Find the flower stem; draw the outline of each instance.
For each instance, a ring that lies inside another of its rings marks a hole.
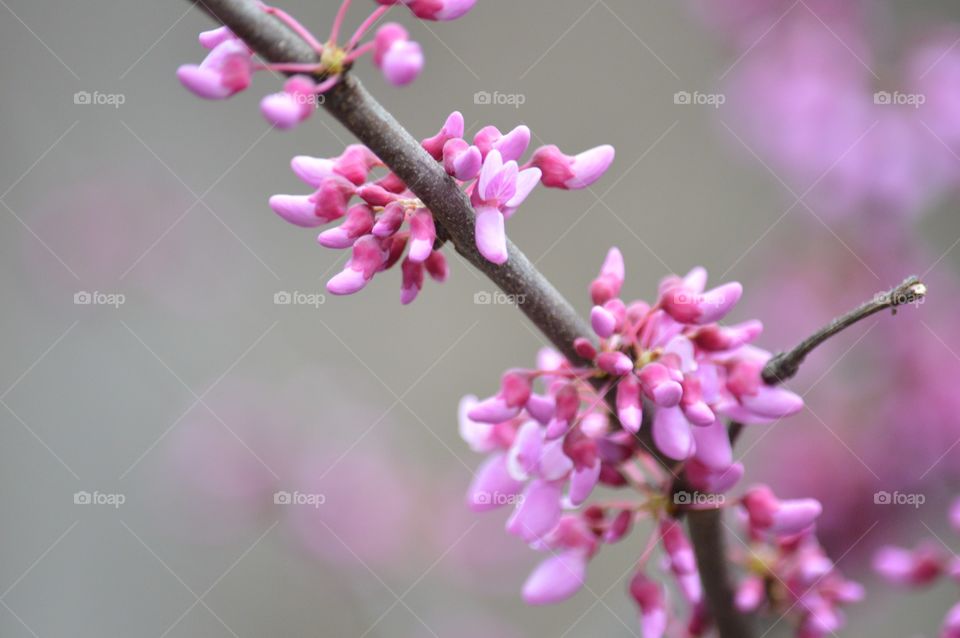
[[[835,319],[789,351],[776,354],[765,366],[762,373],[763,380],[770,385],[779,385],[797,374],[799,367],[809,353],[828,339],[865,318],[888,308],[895,314],[898,306],[910,303],[919,303],[926,296],[927,288],[916,276],[911,276],[899,285],[886,292],[878,295],[847,313]]]

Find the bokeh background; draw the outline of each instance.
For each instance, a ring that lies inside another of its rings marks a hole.
[[[639,633],[624,581],[640,540],[607,550],[592,564],[587,590],[557,608],[525,608],[518,589],[538,557],[501,531],[505,514],[471,515],[462,497],[478,459],[457,436],[456,405],[462,393],[492,394],[503,368],[531,363],[544,341],[510,304],[475,302],[491,285],[452,254],[449,283],[427,284],[413,306],[399,306],[399,273],[381,276],[355,298],[326,298],[318,305],[275,305],[277,292],[319,294],[347,255],[318,247],[309,233],[280,221],[265,204],[270,193],[303,191],[287,165],[292,155],[336,156],[352,137],[321,112],[294,133],[272,132],[257,111],[258,96],[277,89],[269,76],[258,77],[251,90],[223,103],[201,102],[177,84],[175,68],[203,56],[195,35],[213,23],[190,4],[0,0],[0,288],[3,298],[0,374],[0,507],[0,633],[4,636],[627,636]],[[661,276],[702,264],[719,280],[740,279],[748,292],[734,319],[761,317],[768,327],[760,343],[772,350],[791,345],[836,313],[916,272],[932,284],[929,302],[851,330],[814,357],[793,385],[810,405],[798,419],[747,432],[738,451],[752,474],[788,496],[815,494],[828,505],[821,532],[844,569],[869,583],[869,552],[880,543],[935,531],[948,544],[942,505],[955,489],[958,447],[958,220],[955,193],[960,159],[936,112],[874,103],[874,90],[909,92],[911,76],[960,101],[957,75],[903,71],[916,43],[939,37],[945,65],[958,53],[948,25],[960,19],[955,3],[930,1],[851,3],[752,1],[685,2],[481,0],[469,17],[454,23],[422,23],[396,12],[425,50],[428,67],[411,89],[388,87],[366,61],[354,71],[418,138],[433,134],[451,110],[460,109],[470,127],[529,125],[537,141],[576,151],[601,143],[615,143],[618,157],[609,174],[589,191],[537,191],[509,223],[508,233],[582,313],[589,310],[586,288],[611,244],[627,255],[629,294],[649,299]],[[851,614],[847,635],[931,636],[957,593],[946,586],[926,597],[902,597],[879,585]],[[282,6],[324,34],[339,3],[292,0]],[[877,489],[925,495],[921,508],[874,504]],[[324,495],[317,508],[274,505],[277,490]],[[523,96],[521,106],[476,103],[477,91]],[[111,96],[112,104],[77,104],[77,92]],[[122,504],[75,504],[82,491]],[[723,105],[697,104],[697,96],[723,96]],[[369,9],[357,1],[352,25]],[[83,292],[104,303],[83,304]]]

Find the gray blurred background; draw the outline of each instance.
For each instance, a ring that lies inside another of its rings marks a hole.
[[[501,531],[502,515],[477,517],[463,511],[462,495],[479,460],[456,435],[456,404],[462,393],[491,394],[504,368],[531,364],[543,341],[512,306],[474,304],[474,294],[493,288],[451,253],[451,279],[443,286],[428,281],[414,305],[399,306],[399,272],[384,274],[354,298],[327,298],[320,307],[274,305],[277,291],[319,293],[348,255],[316,246],[312,233],[281,222],[265,204],[270,194],[307,192],[287,167],[293,154],[337,155],[352,137],[321,112],[293,133],[270,132],[257,107],[260,95],[277,90],[275,80],[261,73],[251,90],[223,103],[202,102],[178,85],[176,66],[202,59],[196,32],[212,27],[208,17],[184,2],[145,3],[2,0],[0,4],[0,197],[2,321],[0,495],[0,636],[615,636],[638,632],[623,578],[639,540],[604,551],[591,568],[589,589],[557,608],[525,608],[518,590],[538,557]],[[789,261],[797,220],[787,219],[754,244],[788,204],[774,179],[754,160],[733,152],[711,108],[675,106],[675,91],[710,90],[731,61],[681,3],[660,0],[536,1],[483,0],[459,22],[423,24],[396,12],[425,50],[428,66],[411,89],[392,89],[366,60],[355,71],[387,108],[419,138],[433,134],[451,110],[462,110],[470,127],[530,125],[537,143],[554,143],[571,153],[602,143],[615,143],[618,161],[592,192],[536,191],[508,225],[508,234],[582,313],[589,310],[586,288],[609,246],[618,245],[628,257],[627,296],[650,298],[660,277],[702,263],[717,277],[751,282],[774,248]],[[327,498],[342,509],[322,538],[304,538],[285,510],[265,500],[274,489],[302,489],[305,458],[315,458]],[[855,611],[849,635],[902,635],[933,630],[951,595],[945,594],[891,610],[867,605]],[[957,217],[944,210],[929,215],[921,228],[938,255],[960,234]],[[292,0],[282,6],[324,35],[337,4]],[[948,2],[910,2],[899,9],[931,19],[960,18]],[[525,96],[522,107],[474,104],[477,90]],[[124,295],[122,306],[76,304],[73,295],[82,292]],[[73,103],[77,91],[124,96],[120,106]],[[123,496],[121,506],[74,504],[75,492]],[[337,500],[336,490],[365,479],[373,484]],[[224,481],[210,503],[190,474],[207,487]],[[795,336],[825,319],[813,316],[798,325]],[[369,8],[357,1],[351,25]]]

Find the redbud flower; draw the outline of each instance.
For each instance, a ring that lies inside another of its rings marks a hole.
[[[752,488],[744,495],[741,501],[748,515],[751,531],[758,534],[767,533],[783,536],[787,536],[799,533],[810,527],[823,510],[821,504],[814,499],[778,500],[768,486],[761,485]]]
[[[216,30],[215,35],[206,32],[201,35],[201,43],[217,43],[199,65],[187,64],[180,66],[177,72],[178,77],[184,86],[200,97],[207,99],[225,99],[247,88],[250,84],[253,71],[252,52],[247,46],[228,31]]]
[[[531,163],[542,171],[542,182],[546,187],[565,189],[581,189],[592,185],[607,171],[615,156],[614,147],[607,145],[599,146],[574,156],[565,155],[556,146],[550,145],[542,147],[535,151]]]
[[[638,571],[632,578],[629,585],[629,590],[640,611],[640,625],[642,638],[661,638],[666,632],[668,617],[665,596],[662,585],[648,578],[642,571]]]
[[[394,23],[386,23],[378,29],[374,42],[374,64],[383,71],[385,78],[392,84],[396,86],[404,86],[416,79],[424,65],[424,58],[420,45],[410,40],[408,32],[401,25]]]
[[[377,0],[380,4],[387,5],[402,4],[407,6],[413,14],[422,19],[444,21],[458,19],[470,11],[477,0]]]
[[[296,75],[286,81],[282,92],[269,95],[263,98],[261,102],[261,111],[267,121],[281,129],[290,129],[309,117],[315,109],[316,84],[308,76]]]
[[[477,248],[483,256],[493,263],[500,264],[507,262],[506,237],[504,227],[505,218],[513,214],[534,188],[540,178],[540,170],[535,168],[520,171],[515,160],[504,163],[499,150],[492,150],[485,158],[480,174],[472,195],[471,200],[477,212],[476,225],[476,236]]]
[[[882,548],[875,554],[873,564],[874,569],[889,582],[901,585],[916,586],[927,585],[938,579],[944,573],[945,563],[945,558],[939,549],[931,544],[924,544],[913,550],[909,550],[891,546],[886,546]]]

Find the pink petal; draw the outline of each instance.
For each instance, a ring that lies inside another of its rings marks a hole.
[[[475,235],[478,250],[487,260],[495,264],[504,264],[508,258],[506,243],[504,217],[498,209],[491,207],[481,207],[477,212]]]
[[[556,526],[561,517],[562,511],[561,507],[562,489],[558,482],[550,482],[539,480],[534,480],[529,484],[515,510],[508,521],[506,527],[507,531],[522,538],[528,542],[542,538]]]
[[[587,555],[583,550],[572,549],[551,556],[542,562],[530,575],[524,585],[522,594],[525,602],[530,605],[540,605],[557,603],[567,599],[574,595],[584,584],[586,576]]]
[[[694,443],[690,426],[679,407],[668,408],[660,407],[655,411],[652,430],[653,439],[659,450],[668,457],[675,460],[685,460],[690,456],[693,450]]]
[[[520,492],[523,484],[513,479],[507,471],[505,455],[501,454],[491,457],[485,461],[477,471],[468,491],[467,503],[470,509],[476,512],[492,510],[512,502]]]
[[[571,168],[573,176],[564,183],[568,189],[581,189],[590,186],[602,176],[613,162],[615,155],[615,149],[609,145],[602,145],[574,156]]]
[[[269,204],[273,211],[288,222],[303,227],[316,227],[324,224],[328,221],[316,215],[316,204],[307,196],[281,195],[272,195],[269,200]]]

